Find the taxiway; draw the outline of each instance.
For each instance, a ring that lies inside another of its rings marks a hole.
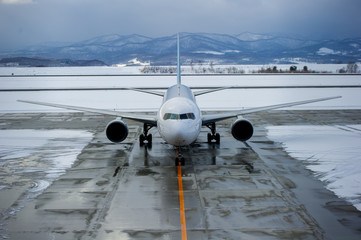
[[[82,113],[62,113],[9,113],[0,115],[0,129],[75,129],[91,131],[93,137],[77,157],[72,167],[34,198],[23,199],[30,190],[18,183],[34,180],[28,175],[6,173],[6,166],[2,167],[0,181],[11,181],[12,196],[1,202],[1,236],[13,239],[182,239],[181,212],[179,201],[180,190],[178,183],[179,178],[177,169],[174,165],[175,151],[173,147],[164,143],[153,128],[153,146],[140,146],[137,140],[141,130],[141,125],[128,120],[129,132],[128,139],[120,144],[112,144],[105,138],[104,127],[112,118]],[[181,171],[187,239],[361,239],[361,213],[348,203],[327,190],[322,182],[313,177],[312,173],[300,162],[289,156],[279,143],[271,141],[267,138],[266,126],[273,125],[307,124],[312,125],[328,125],[361,124],[361,110],[306,110],[304,111],[273,111],[248,115],[255,127],[255,135],[246,143],[238,142],[231,136],[230,127],[231,121],[224,121],[217,125],[217,130],[221,136],[221,144],[207,144],[206,139],[207,130],[205,127],[194,145],[183,150],[186,161]],[[0,193],[4,199],[4,194],[10,193],[9,189],[1,189]],[[10,211],[21,204],[22,208],[15,212]]]

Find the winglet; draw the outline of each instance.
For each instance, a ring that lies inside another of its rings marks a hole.
[[[178,91],[178,95],[180,95],[180,91],[181,79],[181,71],[180,58],[180,54],[179,33],[177,33],[177,81]]]

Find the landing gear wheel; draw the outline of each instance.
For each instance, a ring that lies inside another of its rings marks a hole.
[[[181,150],[179,146],[177,150],[176,149],[177,156],[175,160],[175,166],[184,166],[185,164],[185,160],[181,152]]]
[[[185,164],[185,159],[182,157],[178,158],[180,157],[176,157],[175,161],[175,165],[178,166],[184,166]]]
[[[184,166],[185,164],[185,159],[182,157],[180,160],[181,166]]]
[[[220,142],[220,134],[218,133],[217,132],[215,136],[216,144],[219,144]]]
[[[213,134],[209,133],[207,135],[207,142],[210,144],[212,141],[212,135]]]
[[[147,139],[148,144],[152,144],[152,134],[150,134],[148,135],[146,141]]]
[[[215,123],[211,123],[206,125],[211,131],[211,133],[208,133],[207,136],[207,141],[209,144],[212,143],[212,140],[215,140],[216,144],[219,144],[220,142],[220,137],[219,133],[216,133],[216,127]]]
[[[139,137],[139,142],[141,147],[142,146],[144,145],[144,141],[147,141],[148,145],[151,145],[152,143],[152,134],[149,134],[148,136],[148,131],[154,126],[146,123],[144,123],[143,132]]]
[[[145,137],[142,133],[139,137],[140,146],[143,146],[144,145]]]

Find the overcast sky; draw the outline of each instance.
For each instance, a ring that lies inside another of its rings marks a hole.
[[[117,34],[126,35],[135,33],[151,37],[167,36],[180,32],[197,32],[238,34],[243,32],[264,33],[290,33],[316,39],[324,38],[339,39],[351,37],[361,37],[361,0],[0,0],[0,49],[6,50],[44,42],[71,42],[85,40],[97,36],[109,34]]]

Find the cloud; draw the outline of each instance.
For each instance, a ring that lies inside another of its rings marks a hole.
[[[1,3],[4,4],[14,4],[12,5],[21,4],[31,4],[36,3],[32,0],[1,0]]]
[[[45,42],[71,42],[85,40],[97,36],[116,33],[123,35],[136,33],[152,37],[157,37],[169,35],[179,32],[203,32],[233,34],[238,34],[243,32],[262,33],[281,33],[307,37],[313,39],[337,39],[361,36],[361,29],[356,27],[361,25],[359,9],[361,9],[361,0],[332,1],[328,0],[305,0],[301,1],[291,0],[196,0],[120,0],[0,0],[0,48],[7,49]]]

